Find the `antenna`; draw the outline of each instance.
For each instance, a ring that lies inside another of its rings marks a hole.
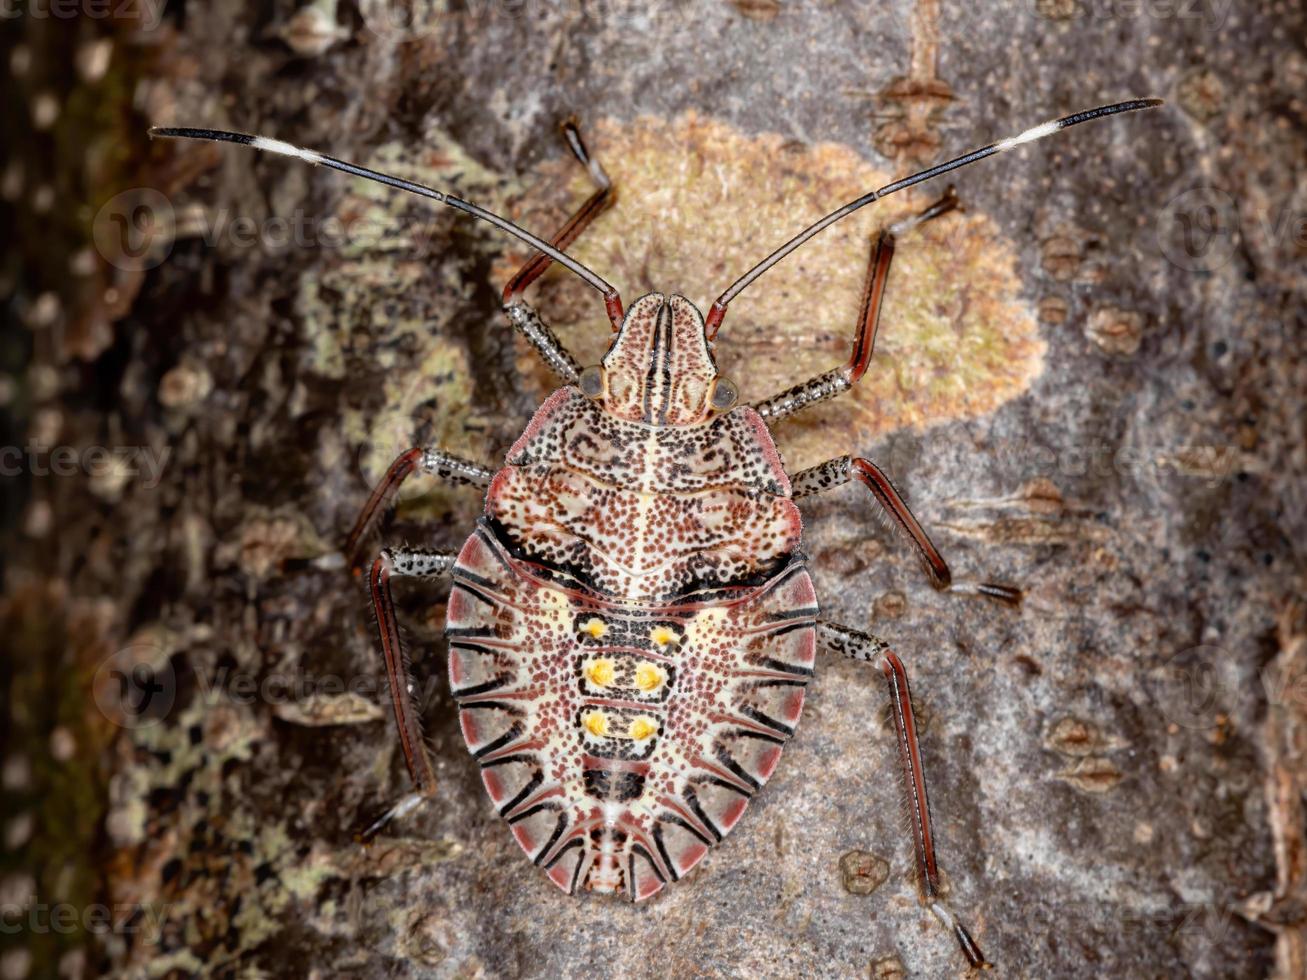
[[[735,281],[713,304],[706,319],[705,330],[709,340],[714,337],[725,315],[727,306],[738,294],[795,250],[837,221],[869,204],[909,187],[1029,142],[1037,140],[1074,125],[1108,115],[1155,107],[1164,103],[1161,99],[1149,98],[1132,100],[1083,111],[1036,126],[1014,137],[1002,140],[891,183],[851,201],[817,221],[777,249]]]
[[[576,274],[603,294],[608,305],[618,295],[614,287],[592,270],[553,246],[506,219],[479,206],[421,184],[376,171],[272,138],[235,132],[196,128],[155,128],[149,130],[150,137],[179,138],[233,143],[300,159],[312,165],[320,165],[426,197],[486,221],[516,237]]]

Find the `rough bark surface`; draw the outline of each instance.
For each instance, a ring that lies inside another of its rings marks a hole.
[[[805,503],[806,549],[827,616],[891,640],[913,676],[940,852],[954,902],[1004,976],[1304,976],[1307,663],[1303,263],[1307,256],[1307,21],[1296,3],[1123,4],[1036,0],[1008,5],[532,0],[175,3],[102,17],[23,16],[3,24],[5,139],[0,428],[3,458],[3,864],[0,976],[637,976],[958,975],[962,957],[916,897],[882,681],[867,666],[822,654],[799,735],[738,828],[687,878],[645,905],[564,896],[524,859],[486,799],[444,682],[443,589],[406,587],[399,597],[442,797],[364,847],[355,833],[408,787],[360,583],[329,563],[370,486],[400,449],[430,443],[494,465],[552,384],[498,312],[498,290],[526,251],[491,228],[387,189],[239,148],[146,141],[147,125],[210,125],[265,133],[433,184],[549,231],[586,190],[556,128],[575,112],[620,186],[618,203],[575,250],[632,298],[653,287],[707,302],[775,243],[865,186],[1075,109],[1140,94],[1167,97],[1165,109],[1090,125],[956,174],[965,209],[901,241],[877,357],[864,391],[776,428],[791,471],[849,451],[884,462],[959,577],[998,577],[1029,590],[1020,611],[931,592],[910,554],[853,487]],[[746,400],[761,399],[844,358],[871,232],[944,188],[861,214],[759,282],[732,308],[719,347]],[[386,539],[456,550],[479,512],[476,492],[418,481],[385,531]],[[590,364],[605,344],[603,308],[585,289],[552,272],[534,293],[542,313]]]

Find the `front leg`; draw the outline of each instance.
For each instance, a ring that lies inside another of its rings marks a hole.
[[[561,251],[566,251],[600,214],[612,205],[616,196],[611,180],[598,160],[590,155],[574,119],[569,119],[561,126],[561,133],[574,157],[585,168],[596,189],[550,240],[550,244]],[[503,305],[508,308],[520,302],[527,287],[546,271],[553,261],[548,255],[537,253],[531,257],[506,285],[502,295]]]
[[[576,384],[581,372],[581,366],[534,309],[524,301],[523,296],[528,286],[547,270],[552,261],[547,255],[537,253],[515,274],[503,291],[504,310],[511,324],[531,345],[548,365],[565,383]],[[589,154],[576,123],[570,120],[562,126],[562,133],[574,157],[586,169],[596,190],[549,241],[557,248],[565,251],[616,198],[612,182],[597,159]],[[620,326],[622,315],[620,296],[605,296],[606,305],[614,331]]]
[[[356,562],[359,555],[359,545],[375,524],[385,507],[412,473],[420,471],[455,484],[475,486],[483,490],[488,489],[494,472],[483,466],[436,448],[414,447],[401,454],[391,465],[363,507],[344,546],[345,557],[356,571],[362,570]]]
[[[943,197],[919,213],[883,231],[877,236],[867,270],[854,344],[848,360],[844,365],[826,372],[755,405],[755,410],[771,425],[809,405],[835,397],[852,388],[866,372],[872,357],[897,235],[958,208],[958,196],[951,185]]]
[[[580,364],[533,307],[519,299],[504,307],[504,312],[513,328],[523,336],[546,364],[565,384],[577,384],[582,370]]]
[[[792,478],[792,496],[796,499],[817,494],[845,484],[854,478],[870,491],[896,529],[902,532],[912,545],[931,584],[937,590],[959,594],[983,596],[1013,606],[1020,605],[1022,591],[1012,586],[988,582],[953,582],[950,569],[922,527],[883,471],[869,460],[845,455],[800,472]]]
[[[818,623],[819,635],[828,648],[857,660],[880,666],[888,685],[910,813],[919,888],[922,900],[954,936],[972,967],[988,968],[989,964],[968,930],[942,898],[926,784],[906,671],[898,657],[883,640],[871,635],[825,621]]]

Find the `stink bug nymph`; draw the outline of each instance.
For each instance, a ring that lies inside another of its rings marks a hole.
[[[416,470],[485,491],[485,513],[458,554],[411,548],[384,548],[366,573],[403,751],[416,788],[382,819],[395,819],[438,792],[410,687],[390,590],[391,577],[452,577],[446,625],[449,678],[467,744],[494,805],[531,861],[565,892],[613,892],[639,902],[686,875],[733,826],[773,772],[800,717],[818,643],[879,668],[888,685],[908,802],[921,898],[957,940],[971,966],[986,966],[984,954],[942,897],[922,762],[905,666],[883,639],[823,620],[801,549],[802,522],[794,500],[855,480],[864,485],[914,548],[933,587],[1018,605],[1021,591],[1001,584],[952,582],[948,566],[883,472],[870,460],[845,455],[788,476],[767,426],[852,387],[869,367],[896,236],[957,206],[953,188],[920,214],[880,233],[873,246],[851,354],[845,364],[754,405],[739,405],[737,387],[717,371],[712,342],[733,299],[775,264],[842,217],[895,192],[1083,121],[1161,104],[1150,98],[1108,105],[1061,118],[868,192],[812,224],[740,277],[715,300],[705,317],[684,295],[649,293],[624,308],[617,289],[564,251],[612,201],[612,184],[571,123],[563,128],[573,154],[587,169],[597,189],[548,242],[493,213],[443,192],[265,137],[202,129],[154,129],[152,135],[233,142],[301,159],[428,197],[498,226],[538,251],[503,290],[506,317],[564,381],[535,414],[498,471],[433,448],[413,448],[399,456],[366,502],[344,547],[351,562],[402,481]],[[601,292],[613,335],[601,363],[582,368],[522,295],[553,261]]]

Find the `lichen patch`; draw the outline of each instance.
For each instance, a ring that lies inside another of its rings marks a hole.
[[[643,117],[631,122],[604,121],[590,128],[586,137],[617,187],[617,201],[569,251],[619,287],[627,303],[650,290],[682,292],[703,309],[737,276],[812,220],[892,178],[847,146],[831,143],[802,146],[774,134],[748,135],[724,123],[689,113],[671,120]],[[892,268],[875,358],[868,374],[850,395],[786,423],[785,446],[799,460],[847,450],[891,429],[983,415],[1023,392],[1042,369],[1044,349],[1032,307],[1020,297],[1015,248],[987,215],[956,212],[920,227],[901,238]],[[867,208],[823,233],[771,271],[732,304],[716,348],[723,371],[739,381],[743,401],[757,401],[844,361],[848,357],[873,236],[883,225],[919,210],[944,192],[943,181]],[[601,305],[591,288],[554,269],[543,280],[537,300],[542,313],[587,364],[598,359],[609,336]],[[549,234],[592,189],[581,167],[560,152],[543,162],[513,217],[532,230]],[[500,260],[496,276],[505,280],[528,253],[513,247]],[[522,365],[543,389],[553,383],[523,350]],[[848,431],[847,445],[830,442],[833,423]]]

